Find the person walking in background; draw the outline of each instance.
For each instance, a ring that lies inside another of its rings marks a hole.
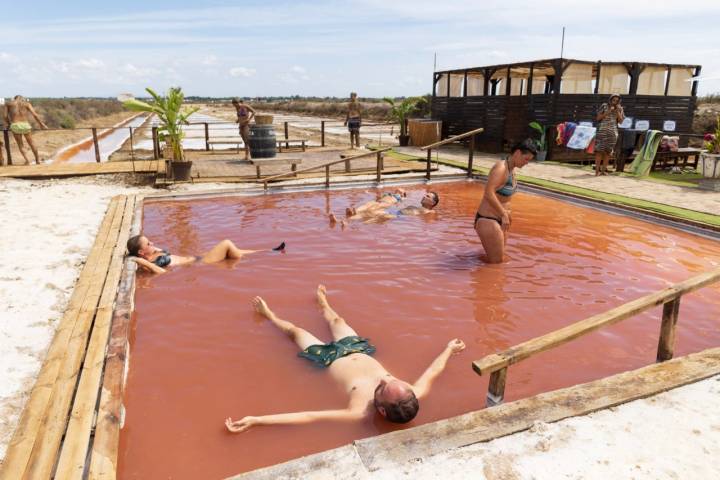
[[[29,121],[32,116],[39,125],[44,129],[48,128],[35,111],[29,101],[20,95],[16,95],[13,99],[5,105],[5,113],[4,118],[6,125],[8,125],[18,145],[21,154],[25,161],[25,165],[29,165],[29,160],[24,147],[23,136],[33,152],[36,164],[40,163],[38,151],[32,139],[32,127]]]
[[[621,104],[621,97],[617,94],[612,94],[607,103],[603,103],[600,107],[596,119],[598,123],[595,147],[595,175],[607,175],[607,169],[610,157],[617,141],[618,135],[618,124],[624,120],[624,112]]]
[[[237,116],[236,124],[237,122],[239,125],[239,132],[243,140],[245,152],[245,160],[249,160],[250,156],[249,151],[249,144],[250,130],[249,126],[251,121],[254,117],[256,112],[251,106],[245,104],[242,99],[233,98],[232,103],[236,110]]]
[[[362,108],[357,99],[357,93],[353,92],[350,95],[350,101],[348,105],[348,110],[344,124],[347,126],[350,133],[350,138],[351,148],[360,147],[359,134],[361,123]]]

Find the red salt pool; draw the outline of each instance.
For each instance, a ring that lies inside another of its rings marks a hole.
[[[410,427],[484,407],[487,378],[472,373],[471,361],[637,298],[720,265],[720,243],[656,225],[529,194],[517,194],[513,200],[513,226],[508,246],[509,262],[488,266],[477,259],[481,246],[472,228],[472,218],[483,190],[482,184],[462,182],[432,185],[442,198],[436,217],[400,219],[380,225],[355,224],[345,231],[327,227],[327,208],[340,214],[349,202],[360,203],[374,196],[363,190],[304,193],[251,197],[145,203],[144,232],[158,244],[180,254],[196,254],[227,236],[242,247],[261,248],[288,241],[287,254],[258,254],[236,264],[192,265],[158,277],[139,276],[126,405],[126,422],[121,437],[119,478],[219,478],[327,449],[393,429],[380,420],[356,425],[321,424],[291,427],[259,427],[237,436],[224,431],[223,418],[307,410],[342,408],[347,400],[326,374],[297,357],[294,344],[251,310],[250,298],[261,294],[282,318],[290,319],[326,340],[331,338],[314,300],[317,283],[327,284],[332,304],[360,334],[370,337],[378,349],[376,357],[395,375],[413,382],[452,337],[461,337],[468,349],[452,360]],[[658,308],[516,365],[510,370],[506,392],[508,401],[654,363],[662,309]],[[675,355],[682,355],[720,344],[720,285],[683,297]],[[410,198],[417,201],[426,187],[410,188]]]

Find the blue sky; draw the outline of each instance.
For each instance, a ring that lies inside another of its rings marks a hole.
[[[566,27],[565,57],[592,60],[646,61],[703,65],[700,94],[720,91],[720,0],[670,2],[642,0],[626,1],[465,1],[384,0],[324,1],[147,1],[127,0],[122,2],[41,0],[28,3],[3,1],[2,38],[0,42],[0,96],[114,96],[122,92],[140,94],[147,85],[161,90],[177,84],[189,95],[226,96],[316,95],[321,96],[346,96],[350,90],[370,97],[424,94],[430,91],[435,52],[438,70],[559,57],[562,26]]]

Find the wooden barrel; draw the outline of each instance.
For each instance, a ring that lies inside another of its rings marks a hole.
[[[411,146],[425,146],[440,141],[441,139],[442,122],[422,119],[408,119],[408,133],[410,137]]]
[[[250,124],[249,150],[252,158],[271,158],[276,156],[277,149],[275,132],[273,124],[267,125]]]

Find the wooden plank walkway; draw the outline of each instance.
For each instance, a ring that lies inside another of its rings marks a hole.
[[[89,448],[104,364],[111,319],[127,241],[135,208],[137,196],[121,196],[112,198],[86,263],[79,277],[65,313],[59,324],[42,368],[22,415],[0,470],[0,479],[13,479],[83,478]]]
[[[120,173],[145,173],[156,174],[158,167],[158,160],[140,160],[138,161],[117,161],[97,163],[75,163],[10,166],[0,167],[0,178],[6,177],[17,178],[51,178]]]

